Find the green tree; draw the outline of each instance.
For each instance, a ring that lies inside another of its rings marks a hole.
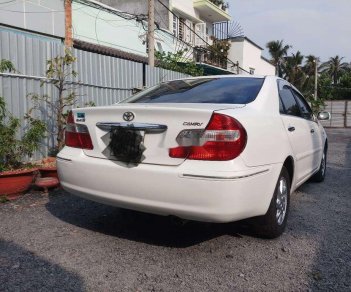
[[[341,76],[340,81],[340,87],[345,88],[350,88],[351,90],[351,72],[346,72]]]
[[[296,54],[291,54],[291,56],[285,57],[285,63],[284,61],[283,71],[285,75],[285,79],[296,86],[297,87],[302,87],[300,86],[304,83],[303,82],[306,77],[303,70],[302,65],[304,57],[299,50],[298,52],[297,50]]]
[[[184,62],[184,55],[187,51],[181,50],[175,53],[167,52],[168,53],[162,52],[155,52],[155,56],[157,61],[157,66],[162,68],[165,69],[174,71],[186,74],[193,76],[202,76],[203,74],[203,69],[198,67],[195,62]]]
[[[21,124],[20,120],[12,115],[7,109],[5,99],[0,96],[0,171],[15,169],[22,166],[22,161],[25,156],[31,156],[33,152],[39,149],[40,143],[45,136],[46,127],[42,121],[35,119],[29,119],[29,122],[21,138],[19,140],[17,137]],[[11,71],[15,71],[13,64],[7,60],[1,60],[0,65],[0,72]]]
[[[219,40],[214,37],[212,37],[213,44],[207,47],[207,54],[206,54],[209,62],[216,66],[219,66],[223,68],[227,68],[229,50],[231,45],[229,41],[227,40]]]
[[[321,73],[318,80],[318,97],[321,99],[329,100],[333,98],[333,90],[332,81],[331,77],[327,74],[325,73]]]
[[[343,57],[340,58],[338,55],[334,57],[332,57],[326,62],[321,65],[321,70],[323,73],[325,72],[329,74],[332,77],[334,85],[338,84],[340,76],[347,71],[349,67],[349,64],[341,61],[345,58]]]
[[[59,56],[47,61],[46,79],[41,83],[41,87],[48,83],[53,85],[57,91],[58,98],[54,99],[48,95],[29,94],[29,96],[34,104],[33,108],[29,111],[28,115],[31,116],[33,110],[41,111],[43,115],[47,116],[47,120],[52,123],[48,130],[52,136],[53,134],[56,138],[55,152],[60,151],[64,145],[64,130],[66,123],[67,110],[77,103],[77,95],[75,91],[76,87],[73,85],[71,80],[77,76],[77,72],[73,68],[76,59],[68,48],[63,56]],[[47,110],[43,113],[42,101],[47,105]]]
[[[302,68],[303,71],[305,75],[305,78],[302,85],[301,84],[302,89],[301,90],[302,92],[307,98],[314,99],[313,97],[315,84],[315,79],[316,61],[318,66],[320,59],[314,55],[308,55],[306,56],[305,57],[305,62]]]
[[[283,59],[287,56],[288,50],[292,47],[289,45],[285,45],[283,41],[284,40],[278,40],[276,41],[272,41],[268,42],[266,46],[268,49],[271,56],[271,61],[275,67],[276,69],[276,74],[280,77],[284,76],[283,75],[282,66],[285,62],[285,59]]]
[[[320,61],[319,57],[317,57],[314,55],[308,55],[306,56],[305,57],[305,63],[303,67],[303,71],[309,76],[313,76],[315,75],[315,71],[316,61],[318,66]]]
[[[351,73],[349,72],[344,72],[340,78],[339,83],[337,86],[334,86],[334,92],[335,98],[340,99],[350,99],[351,101]]]
[[[15,71],[14,65],[13,65],[11,61],[5,59],[1,59],[0,64],[0,72],[10,71],[9,72]]]

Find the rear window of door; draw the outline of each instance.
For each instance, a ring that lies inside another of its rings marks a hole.
[[[189,79],[171,81],[161,83],[137,94],[123,101],[123,103],[203,103],[226,104],[246,104],[255,100],[264,82],[265,78],[237,77],[225,77],[223,78],[211,78]]]
[[[283,105],[283,109],[285,114],[295,116],[301,117],[301,113],[299,109],[299,107],[293,94],[289,86],[285,85],[284,85],[279,91],[280,98]]]
[[[310,107],[302,95],[295,90],[293,88],[292,91],[296,99],[299,106],[300,112],[301,112],[301,116],[306,119],[311,120],[313,119],[313,115],[312,111]]]

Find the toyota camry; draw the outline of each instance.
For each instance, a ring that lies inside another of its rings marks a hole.
[[[326,134],[319,120],[330,119],[329,113],[324,112],[314,115],[309,105],[299,91],[285,80],[272,76],[216,76],[193,78],[164,82],[143,91],[117,104],[102,107],[73,109],[69,114],[65,134],[65,146],[57,156],[58,172],[63,188],[73,194],[105,204],[162,215],[172,215],[186,219],[211,222],[228,222],[251,218],[261,236],[273,238],[283,233],[287,222],[290,198],[295,189],[309,179],[321,182],[325,178],[328,143]]]

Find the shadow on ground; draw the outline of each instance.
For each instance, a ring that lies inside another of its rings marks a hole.
[[[84,291],[83,282],[80,276],[75,273],[66,270],[56,264],[50,262],[38,256],[34,253],[23,248],[11,242],[2,240],[0,238],[0,291],[57,291],[58,287],[60,287],[66,291]]]
[[[241,234],[254,236],[246,221],[224,224],[219,224],[205,223],[190,221],[184,221],[178,218],[161,216],[143,213],[100,204],[77,197],[60,190],[49,193],[49,201],[46,206],[47,210],[56,217],[64,221],[79,227],[101,233],[139,242],[142,242],[159,246],[174,247],[187,247],[224,235],[229,235],[241,238]]]

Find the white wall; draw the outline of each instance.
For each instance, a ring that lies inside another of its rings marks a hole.
[[[73,36],[75,39],[104,46],[115,48],[123,51],[143,56],[147,56],[146,49],[146,31],[147,25],[142,26],[142,24],[134,20],[127,20],[117,15],[81,4],[74,1],[72,6],[73,14]],[[160,30],[155,30],[155,38],[156,42],[160,42],[164,51],[174,52],[176,47],[179,46],[172,36]]]
[[[198,16],[195,11],[192,0],[170,0],[170,5],[172,9],[175,9],[184,12],[184,14],[185,14],[194,18],[198,18]]]
[[[250,68],[254,69],[254,74],[259,75],[275,75],[275,70],[274,66],[269,63],[262,58],[262,50],[245,39],[239,40],[231,41],[231,47],[229,51],[228,58],[234,62],[239,62],[239,66],[245,70],[250,72]],[[239,73],[245,73],[244,71]]]
[[[231,46],[229,51],[228,54],[228,59],[234,62],[235,63],[239,62],[239,65],[242,67],[243,62],[244,42],[231,42]],[[228,70],[234,70],[236,73],[236,68],[231,68],[232,64],[228,64]]]
[[[5,1],[1,1],[5,4],[1,4],[0,17],[0,23],[20,28],[64,38],[65,34],[65,23],[64,4],[64,0],[32,0],[28,1],[16,0],[15,1],[6,3]]]
[[[275,68],[272,64],[265,60],[261,58],[260,62],[258,63],[257,70],[258,73],[256,74],[263,75],[275,75]]]

